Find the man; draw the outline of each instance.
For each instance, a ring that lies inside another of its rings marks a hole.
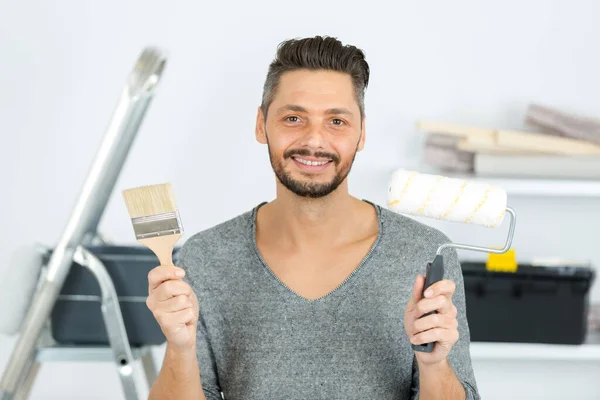
[[[159,266],[150,273],[148,304],[168,340],[162,371],[151,389],[150,399],[208,399],[259,400],[270,399],[479,399],[469,354],[469,339],[462,277],[456,251],[446,254],[446,280],[435,283],[423,298],[424,268],[447,237],[435,229],[348,194],[347,178],[356,153],[364,148],[365,134],[364,92],[369,81],[369,68],[362,51],[332,38],[316,37],[282,42],[269,69],[256,121],[256,139],[267,146],[277,185],[276,199],[189,238],[182,248],[177,266]],[[432,353],[413,352],[411,344],[436,342]],[[438,313],[418,318],[435,309]]]

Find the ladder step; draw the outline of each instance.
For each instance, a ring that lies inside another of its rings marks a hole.
[[[111,347],[97,346],[60,346],[38,348],[36,354],[36,359],[41,362],[67,362],[71,361],[78,362],[115,362],[115,357]],[[133,359],[137,360],[146,355],[151,353],[151,347],[146,346],[142,347],[131,347]]]

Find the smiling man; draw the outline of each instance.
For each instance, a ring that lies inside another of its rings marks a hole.
[[[422,299],[424,267],[447,237],[437,230],[349,194],[348,178],[356,153],[363,150],[366,137],[364,95],[369,79],[369,68],[362,51],[328,36],[282,42],[269,68],[255,127],[257,141],[266,145],[276,179],[276,198],[188,239],[181,250],[178,266],[159,266],[150,273],[148,303],[168,341],[162,370],[151,390],[150,399],[206,399],[210,400],[319,399],[479,399],[470,358],[463,282],[457,255],[451,248],[446,255],[446,280],[437,282]],[[432,353],[414,352],[410,344],[435,343]],[[437,313],[418,318],[436,309]]]

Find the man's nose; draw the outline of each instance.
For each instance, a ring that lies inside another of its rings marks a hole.
[[[321,124],[311,124],[308,128],[306,133],[302,139],[302,144],[307,147],[314,148],[325,148],[325,137],[326,133],[323,128]]]

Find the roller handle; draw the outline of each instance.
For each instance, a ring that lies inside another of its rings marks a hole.
[[[437,254],[432,263],[430,262],[427,263],[426,272],[425,283],[424,287],[423,292],[433,284],[443,279],[444,275],[444,266],[443,257],[441,254]],[[433,351],[434,342],[418,345],[412,345],[413,350],[416,351],[425,352],[429,353]],[[434,310],[421,316],[420,318],[430,315],[438,312]]]

